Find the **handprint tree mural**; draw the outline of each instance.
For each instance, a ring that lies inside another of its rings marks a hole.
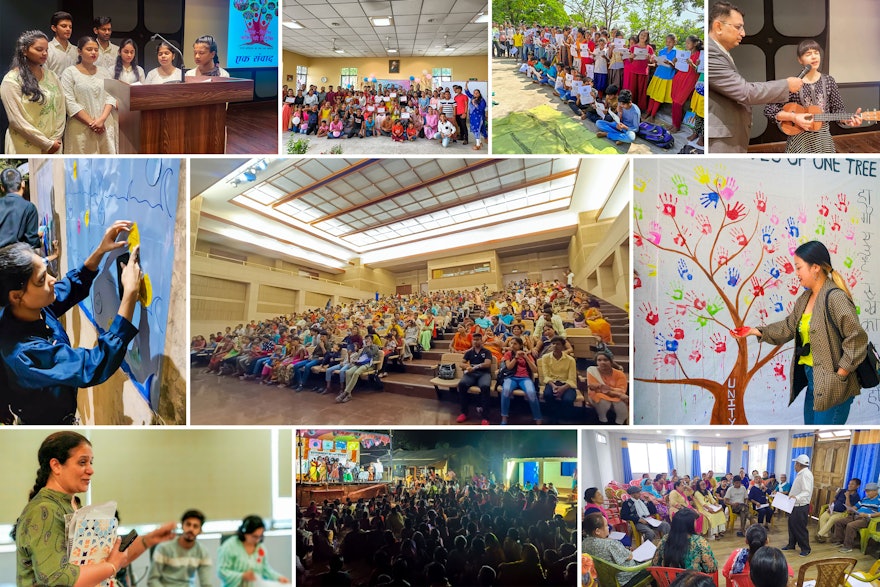
[[[851,160],[789,160],[748,160],[703,162],[643,160],[635,164],[634,234],[635,256],[634,298],[635,356],[652,358],[635,362],[634,404],[637,423],[690,423],[741,424],[787,420],[797,423],[803,409],[788,406],[791,345],[775,346],[733,336],[734,330],[774,322],[787,317],[801,289],[793,264],[793,252],[801,243],[818,238],[830,249],[836,270],[843,274],[853,292],[868,334],[876,333],[876,304],[870,282],[863,287],[862,269],[867,263],[873,236],[871,196],[878,194],[878,179],[858,173]],[[856,415],[880,414],[880,402],[875,391],[856,400],[871,407]]]

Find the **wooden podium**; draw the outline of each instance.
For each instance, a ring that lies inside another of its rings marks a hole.
[[[185,78],[187,83],[172,83],[149,85],[131,85],[112,79],[104,79],[105,90],[117,100],[119,124],[119,154],[224,154],[226,144],[226,104],[230,102],[243,102],[253,100],[254,81],[247,79],[195,76]]]

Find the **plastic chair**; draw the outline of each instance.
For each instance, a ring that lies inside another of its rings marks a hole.
[[[847,587],[853,587],[848,578],[855,578],[861,582],[868,583],[874,586],[880,585],[880,560],[877,560],[872,566],[868,572],[862,571],[852,572],[847,578],[846,583]]]
[[[728,587],[754,587],[750,577],[749,573],[740,573],[738,574],[732,574],[727,582]]]
[[[880,532],[877,528],[880,519],[873,519],[869,521],[868,526],[859,530],[860,542],[860,550],[862,554],[866,554],[867,548],[871,539],[880,541]]]
[[[799,571],[796,586],[803,587],[808,571],[815,569],[816,573],[815,582],[815,587],[838,587],[843,584],[847,575],[850,575],[857,562],[856,558],[836,557],[827,559],[808,562],[802,565]]]
[[[653,578],[655,583],[656,587],[669,587],[676,577],[686,571],[686,569],[667,567],[652,566],[647,569]],[[717,571],[713,574],[700,573],[712,578],[715,585],[718,585],[718,572]]]
[[[635,548],[639,547],[643,542],[641,533],[638,531],[634,522],[628,519],[628,527],[629,533],[631,537],[632,542],[632,546]]]
[[[620,566],[596,557],[593,557],[594,568],[598,576],[598,582],[601,587],[622,587],[617,575],[621,572],[636,572],[649,569],[650,561],[647,561],[641,565],[629,567]],[[651,584],[652,579],[649,574],[643,579],[630,587],[646,587]]]

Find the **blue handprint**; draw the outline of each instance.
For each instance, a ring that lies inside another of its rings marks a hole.
[[[667,339],[662,335],[658,334],[655,338],[658,348],[661,348],[668,352],[676,353],[679,346],[679,341],[672,338]]]
[[[683,259],[680,259],[678,263],[678,272],[681,278],[686,279],[689,281],[693,280],[693,276],[690,272],[688,267],[686,263]]]
[[[778,279],[779,278],[781,273],[779,269],[774,265],[770,265],[769,269],[769,273],[774,279]]]
[[[771,225],[766,225],[762,230],[762,239],[764,243],[768,245],[772,243],[773,237],[775,230]]]
[[[707,209],[710,205],[717,209],[718,204],[720,200],[720,195],[716,192],[710,192],[701,194],[700,202],[703,207]]]
[[[786,228],[790,236],[795,238],[799,237],[799,229],[796,224],[794,217],[788,217],[786,224]]]
[[[780,294],[775,294],[770,297],[770,301],[772,304],[772,309],[777,313],[783,312],[784,308],[782,298]]]
[[[728,278],[727,282],[729,286],[734,287],[738,284],[740,278],[740,274],[737,268],[733,267],[729,267],[727,272]]]

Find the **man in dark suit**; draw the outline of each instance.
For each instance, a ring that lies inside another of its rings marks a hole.
[[[738,46],[745,33],[744,16],[737,7],[725,1],[719,1],[712,6],[709,13],[710,32],[708,45],[709,93],[708,135],[710,153],[747,153],[752,117],[751,106],[787,101],[789,92],[797,92],[803,84],[803,80],[795,77],[767,82],[748,82],[739,74],[734,61],[729,51]]]

